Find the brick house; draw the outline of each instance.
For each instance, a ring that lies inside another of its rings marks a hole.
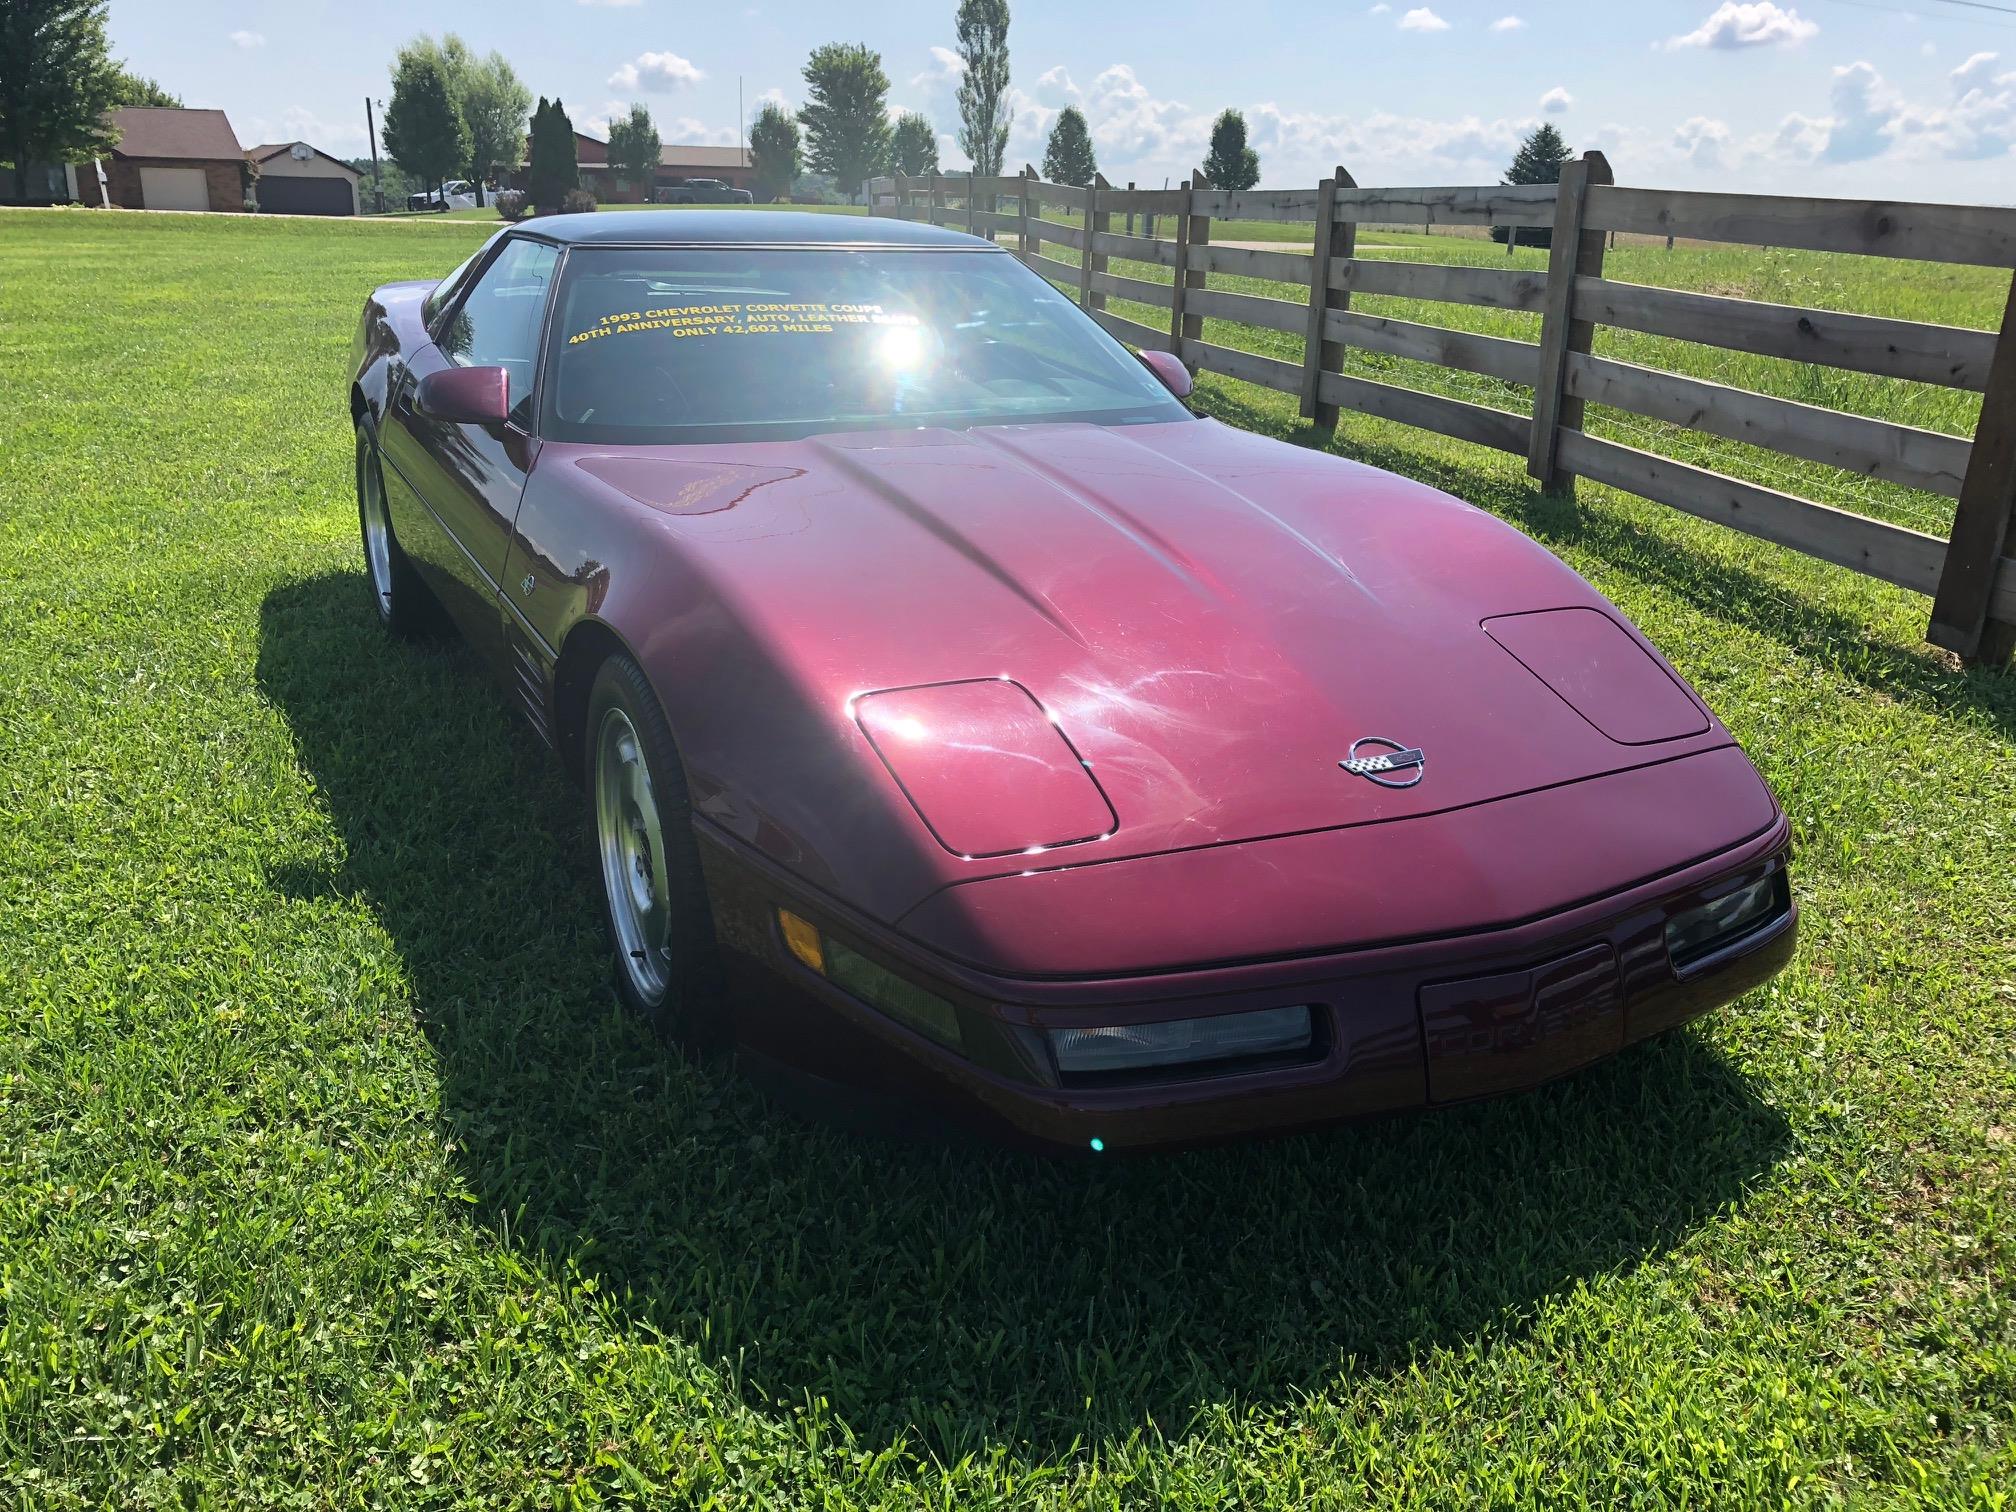
[[[251,168],[228,120],[221,110],[126,106],[108,113],[121,134],[118,146],[103,160],[108,198],[113,205],[132,208],[243,212],[250,189]],[[81,183],[89,174],[88,164],[77,176],[88,200],[90,189]]]
[[[653,189],[671,187],[689,178],[713,178],[736,188],[753,189],[753,165],[747,148],[669,144],[661,146],[659,163],[653,178]],[[579,182],[603,203],[640,202],[653,197],[643,187],[620,179],[609,161],[606,142],[578,131],[574,132]],[[514,187],[522,188],[528,181],[529,161],[514,176]]]

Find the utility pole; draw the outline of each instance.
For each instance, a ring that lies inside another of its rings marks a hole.
[[[373,169],[375,210],[379,213],[384,213],[384,198],[382,188],[382,172],[380,168],[371,100],[367,95],[365,102],[367,121],[367,136],[369,140]]]

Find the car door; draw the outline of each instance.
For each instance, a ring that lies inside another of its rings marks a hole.
[[[508,238],[465,295],[434,328],[435,341],[414,354],[392,404],[383,440],[385,455],[409,485],[420,506],[410,524],[395,517],[401,543],[472,644],[501,668],[504,652],[497,593],[519,500],[539,446],[532,434],[534,383],[549,297],[560,253],[551,243],[516,237]],[[509,379],[510,419],[500,426],[436,421],[417,412],[413,393],[423,378],[450,365],[505,367]]]

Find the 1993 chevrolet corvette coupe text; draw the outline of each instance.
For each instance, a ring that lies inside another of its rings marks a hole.
[[[503,232],[443,281],[381,287],[364,310],[351,392],[365,561],[379,616],[399,634],[442,618],[461,630],[585,790],[621,997],[676,1033],[739,1046],[751,1063],[801,1087],[850,1086],[1036,1145],[1141,1149],[1295,1127],[1522,1089],[1669,1028],[1768,979],[1793,950],[1787,819],[1728,731],[1609,602],[1513,527],[1421,484],[1193,416],[1183,367],[1166,354],[1133,355],[1010,254],[978,239],[910,223],[785,213],[645,212],[548,218]]]

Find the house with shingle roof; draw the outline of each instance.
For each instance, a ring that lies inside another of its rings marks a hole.
[[[102,163],[106,178],[106,194],[111,204],[127,208],[243,212],[251,190],[252,170],[228,120],[222,110],[155,107],[124,107],[107,113],[120,134],[119,144]],[[88,163],[76,171],[85,202],[94,201]]]

